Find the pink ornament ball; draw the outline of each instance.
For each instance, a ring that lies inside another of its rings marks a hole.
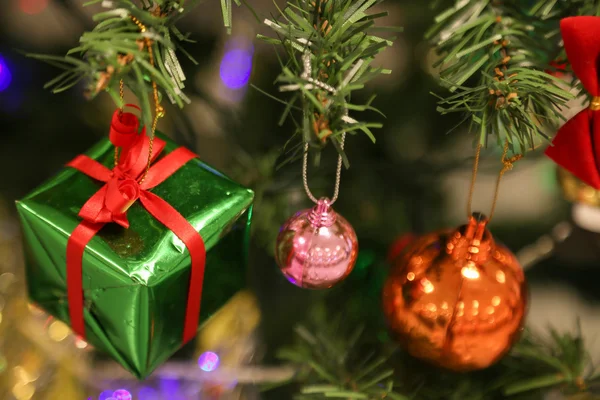
[[[330,288],[347,277],[354,267],[358,253],[358,242],[354,229],[347,220],[333,210],[328,199],[320,199],[314,208],[301,211],[292,216],[282,227],[277,239],[275,252],[277,264],[284,275],[290,282],[299,287],[313,289],[323,289]]]

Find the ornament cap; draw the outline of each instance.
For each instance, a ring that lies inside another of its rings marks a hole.
[[[317,205],[313,207],[308,216],[308,219],[315,228],[326,227],[332,226],[336,221],[337,217],[336,213],[331,206],[331,201],[325,197],[318,200]]]
[[[469,219],[465,236],[469,240],[480,242],[483,238],[486,232],[487,224],[489,220],[483,213],[478,212],[474,212]]]
[[[493,239],[487,228],[488,219],[483,213],[475,212],[469,219],[468,223],[458,228],[454,235],[449,235],[446,245],[446,252],[456,260],[463,259],[477,263],[482,262],[487,259],[494,244]]]

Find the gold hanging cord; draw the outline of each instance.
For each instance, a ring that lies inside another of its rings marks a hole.
[[[503,166],[497,178],[494,195],[490,212],[488,222],[492,219],[496,208],[501,180],[505,173],[513,168],[513,164],[517,161],[523,158],[523,154],[518,154],[508,159],[507,156],[509,145],[507,140],[505,143],[501,160]],[[472,201],[474,192],[482,145],[478,144],[476,151],[473,167],[472,176],[468,198],[467,211],[467,216],[472,217]]]
[[[139,182],[141,184],[145,180],[151,165],[153,149],[153,143],[156,129],[159,119],[165,115],[165,109],[160,105],[160,101],[158,89],[156,82],[152,80],[153,95],[155,106],[155,115],[152,126],[150,138],[148,160],[145,172]],[[155,65],[154,55],[152,45],[152,41],[147,37],[143,37],[144,45],[148,52],[150,64],[154,67]],[[121,78],[119,85],[119,91],[121,103],[121,108],[120,112],[123,113],[124,103],[124,83]],[[131,19],[138,27],[143,34],[147,29],[145,25],[135,17],[132,16]],[[119,152],[118,148],[115,148],[115,166],[118,164]]]

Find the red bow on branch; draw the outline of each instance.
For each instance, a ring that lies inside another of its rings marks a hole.
[[[553,146],[547,147],[546,154],[559,165],[568,170],[580,179],[595,188],[600,190],[600,114],[593,100],[590,107],[580,112],[560,129],[553,141]],[[599,77],[600,57],[600,17],[582,16],[562,19],[560,25],[566,53],[575,74],[589,93],[596,99],[600,94],[600,81]]]
[[[67,286],[71,327],[80,336],[85,337],[85,328],[83,311],[82,258],[87,244],[106,223],[114,222],[128,229],[129,225],[126,215],[128,208],[138,200],[149,213],[168,228],[186,245],[191,257],[191,274],[183,333],[183,343],[194,338],[198,324],[206,255],[204,242],[200,235],[188,221],[163,199],[149,191],[164,181],[196,155],[181,146],[154,164],[166,143],[155,137],[152,144],[144,128],[141,134],[137,133],[139,129],[139,120],[135,115],[117,110],[113,117],[110,134],[110,141],[117,147],[121,147],[121,153],[117,165],[111,170],[83,154],[66,164],[97,180],[106,183],[83,206],[79,214],[83,219],[70,236],[67,246]],[[151,151],[152,157],[147,159]]]

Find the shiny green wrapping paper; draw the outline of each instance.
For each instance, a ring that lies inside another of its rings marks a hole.
[[[98,349],[103,350],[139,378],[144,378],[181,347],[190,270],[189,254],[183,243],[169,230],[151,216],[138,201],[128,210],[129,230],[114,224],[107,224],[88,244],[83,259],[84,312],[87,341]],[[195,158],[151,191],[169,203],[199,231],[207,248],[206,268],[201,306],[201,325],[245,284],[246,259],[253,193]],[[66,168],[56,176],[41,186],[17,204],[23,230],[28,290],[32,301],[60,320],[69,323],[66,280],[66,244],[71,233],[80,222],[78,213],[83,204],[103,185],[73,168]],[[108,140],[103,140],[85,154],[109,167],[113,167],[114,148]],[[177,149],[177,145],[160,134],[167,143],[163,155]]]

